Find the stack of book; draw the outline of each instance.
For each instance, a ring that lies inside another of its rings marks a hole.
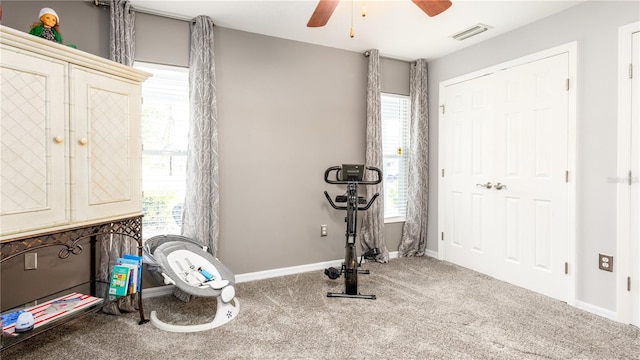
[[[142,271],[142,259],[140,256],[125,254],[122,258],[118,258],[113,268],[111,275],[111,279],[108,294],[117,297],[136,293],[140,291]]]

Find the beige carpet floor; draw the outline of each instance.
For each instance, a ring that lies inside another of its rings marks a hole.
[[[640,359],[640,330],[578,309],[561,302],[448,263],[425,257],[394,259],[387,264],[367,263],[362,266],[372,274],[359,276],[359,291],[364,294],[376,294],[377,300],[326,298],[327,291],[343,291],[343,279],[331,281],[320,271],[237,284],[237,296],[240,302],[240,314],[236,319],[220,328],[197,333],[170,333],[154,328],[151,324],[137,325],[137,312],[118,317],[97,313],[60,327],[8,349],[0,354],[2,360],[25,359],[292,359]],[[210,320],[215,310],[215,299],[199,298],[185,304],[170,295],[144,300],[146,314],[155,309],[162,320],[180,323],[196,323]]]

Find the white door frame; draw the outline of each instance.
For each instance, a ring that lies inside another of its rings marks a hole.
[[[629,256],[631,247],[630,238],[631,217],[630,210],[630,187],[628,181],[628,173],[631,161],[631,141],[629,134],[632,120],[631,107],[632,103],[631,84],[629,76],[629,66],[632,54],[632,33],[640,31],[640,21],[619,28],[618,67],[618,155],[616,183],[617,183],[617,254],[617,320],[626,323],[631,323],[631,307],[627,286],[627,277],[631,276],[636,279],[634,283],[638,283],[639,274],[630,274],[631,268]],[[636,254],[636,260],[640,260],[640,255]]]
[[[569,287],[567,297],[567,304],[575,306],[576,300],[576,278],[575,274],[576,264],[576,228],[577,224],[576,215],[576,177],[577,129],[577,118],[576,114],[577,102],[577,43],[575,41],[509,61],[441,82],[439,86],[440,97],[439,101],[441,110],[444,103],[445,88],[454,84],[497,72],[502,69],[535,61],[567,52],[569,57],[568,118],[568,137],[567,141],[568,151],[567,165],[569,173],[568,180],[568,227],[567,231],[568,241],[568,267]],[[444,157],[443,152],[439,151],[439,162],[440,176],[438,180],[438,233],[442,234],[444,230],[444,202],[441,200],[445,198],[442,176]],[[443,127],[439,125],[439,143],[441,148],[444,140]],[[440,261],[444,259],[443,247],[438,245],[438,257]]]

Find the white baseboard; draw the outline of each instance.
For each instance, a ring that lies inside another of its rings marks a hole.
[[[588,312],[619,322],[617,312],[608,309],[602,308],[592,304],[583,302],[576,300],[575,307]]]
[[[302,265],[290,267],[267,270],[236,275],[236,283],[240,283],[277,277],[321,270],[331,267],[341,267],[343,259],[336,260]],[[173,293],[174,286],[170,285],[171,286],[162,286],[144,289],[143,294],[143,299],[147,298],[151,298],[159,296],[169,295]],[[398,258],[398,251],[388,253],[390,259]]]
[[[298,274],[313,271],[322,270],[331,267],[341,267],[343,259],[336,260],[303,265],[283,268],[261,271],[236,275],[236,283],[239,283],[264,279],[282,276]],[[389,257],[390,259],[399,257],[397,251],[395,252],[390,252]]]
[[[166,285],[164,286],[160,286],[149,288],[147,288],[143,289],[142,294],[142,299],[152,298],[167,295],[169,295],[173,293],[174,287],[173,285]]]
[[[425,251],[425,255],[438,259],[439,253],[438,255],[438,251],[435,251],[427,249]]]

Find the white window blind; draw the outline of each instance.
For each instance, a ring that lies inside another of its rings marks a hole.
[[[144,101],[142,106],[143,180],[143,235],[145,239],[162,234],[180,234],[182,219],[182,209],[185,195],[186,177],[186,163],[189,115],[189,68],[178,67],[136,62],[135,67],[154,74],[142,84],[142,94]]]
[[[385,221],[389,222],[398,221],[404,221],[406,215],[408,158],[409,148],[409,96],[389,94],[382,93],[381,98],[382,132],[383,143],[384,179],[384,192],[385,196],[384,203]]]

